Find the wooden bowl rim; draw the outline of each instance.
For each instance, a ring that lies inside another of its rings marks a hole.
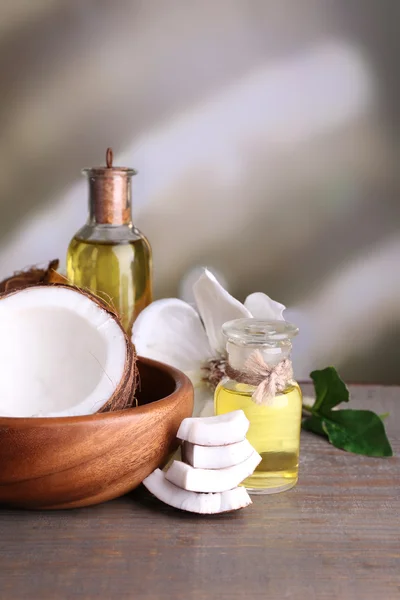
[[[116,419],[127,418],[133,415],[139,415],[151,411],[153,407],[158,407],[162,404],[173,404],[183,398],[182,391],[193,390],[193,386],[189,378],[181,371],[167,364],[147,358],[138,356],[138,361],[141,363],[168,373],[173,379],[175,383],[175,388],[173,392],[167,396],[143,405],[112,412],[98,413],[88,415],[68,417],[0,417],[0,429],[49,426],[59,426],[63,424],[81,424],[96,422],[104,422],[111,419]]]

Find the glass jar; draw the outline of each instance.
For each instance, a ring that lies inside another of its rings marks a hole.
[[[262,458],[254,473],[243,482],[250,493],[262,494],[275,493],[287,490],[297,483],[302,406],[302,395],[299,386],[292,378],[290,355],[292,344],[291,340],[299,332],[296,327],[284,321],[270,321],[248,318],[226,322],[223,326],[223,332],[227,339],[227,350],[228,356],[227,375],[215,389],[215,414],[221,414],[240,409],[244,411],[250,423],[247,438]],[[275,389],[275,381],[279,381],[273,396],[259,398],[261,386],[254,382],[254,376],[249,375],[249,359],[256,357],[264,369],[272,374],[271,384]],[[249,379],[253,383],[246,383]]]

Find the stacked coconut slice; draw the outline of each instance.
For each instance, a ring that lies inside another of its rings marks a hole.
[[[261,458],[245,437],[250,423],[241,409],[219,416],[204,418],[188,418],[183,420],[176,436],[182,441],[182,457],[184,462],[175,460],[165,474],[159,468],[143,481],[146,488],[159,499],[173,507],[192,512],[207,514],[226,512],[242,508],[251,504],[251,500],[245,488],[237,486],[247,477],[253,473]]]

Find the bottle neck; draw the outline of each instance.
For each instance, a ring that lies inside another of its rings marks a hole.
[[[228,364],[234,369],[238,371],[244,371],[246,363],[250,356],[256,351],[260,352],[264,361],[269,367],[273,367],[285,359],[290,357],[292,345],[290,341],[286,340],[278,345],[272,347],[263,345],[256,346],[256,345],[249,346],[249,345],[244,346],[230,341],[227,342]]]
[[[111,173],[97,174],[88,173],[89,193],[89,223],[92,225],[106,225],[115,226],[132,224],[131,211],[131,177],[124,173],[122,174],[109,172]]]

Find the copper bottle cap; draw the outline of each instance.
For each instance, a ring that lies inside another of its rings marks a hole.
[[[106,167],[100,167],[86,168],[82,170],[83,174],[87,175],[89,183],[90,213],[98,224],[119,225],[131,223],[131,177],[136,174],[136,171],[130,168],[113,166],[113,153],[111,148],[108,148],[106,154]]]

